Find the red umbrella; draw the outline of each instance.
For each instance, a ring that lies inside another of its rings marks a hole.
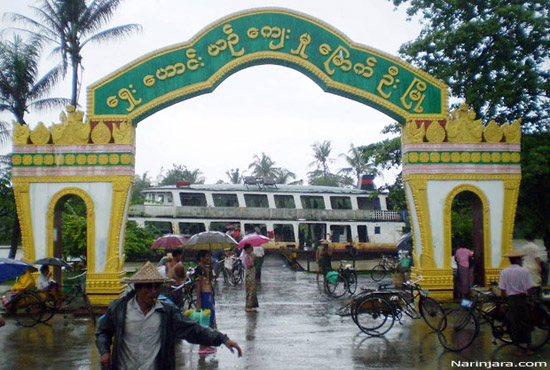
[[[249,244],[254,247],[254,246],[258,246],[269,242],[271,240],[267,237],[259,234],[252,234],[245,236],[239,243],[237,247],[239,249],[243,249],[245,244]]]
[[[152,250],[153,249],[163,248],[167,250],[173,250],[178,248],[182,246],[187,240],[187,238],[183,236],[174,234],[167,234],[157,239],[156,239],[152,246]]]

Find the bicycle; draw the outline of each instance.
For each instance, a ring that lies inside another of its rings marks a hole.
[[[378,282],[382,280],[389,274],[396,272],[400,262],[397,256],[383,255],[382,254],[382,258],[376,266],[371,270],[371,277],[373,281]]]
[[[25,327],[31,327],[39,323],[44,309],[43,306],[43,302],[40,296],[34,291],[26,291],[19,294],[7,305],[5,307],[7,313],[14,316],[18,325]]]
[[[230,256],[232,257],[227,257],[217,262],[221,265],[222,274],[225,282],[231,285],[239,285],[244,279],[244,267],[241,259],[235,256]]]
[[[388,289],[383,285],[376,290],[366,290],[351,306],[351,313],[353,320],[360,329],[362,331],[371,336],[382,336],[392,328],[396,320],[402,325],[403,313],[412,319],[419,319],[422,317],[428,326],[434,330],[437,330],[441,318],[444,314],[443,308],[439,302],[428,296],[429,292],[421,287],[419,283],[422,279],[421,275],[416,275],[416,280],[403,283],[403,289]],[[418,299],[419,310],[416,310],[415,303]]]
[[[55,313],[63,307],[69,307],[74,300],[80,297],[82,298],[83,304],[88,314],[91,318],[94,324],[96,323],[93,307],[85,290],[85,283],[84,283],[87,272],[85,271],[80,274],[71,278],[66,279],[67,284],[62,288],[66,292],[56,289],[50,289],[46,291],[37,291],[43,301],[43,311],[39,321],[43,323],[47,322],[53,317]]]
[[[338,270],[327,273],[324,280],[324,289],[327,294],[335,298],[341,297],[347,292],[352,295],[356,292],[358,280],[356,270],[351,265],[346,263],[348,261],[340,261]]]
[[[479,287],[473,287],[472,290],[476,292],[473,300],[463,299],[460,307],[449,310],[441,319],[438,328],[438,338],[443,347],[451,351],[461,351],[471,346],[480,331],[480,325],[486,323],[490,324],[493,337],[493,345],[497,339],[505,343],[513,343],[508,328],[507,307],[505,298],[497,297],[491,292]],[[537,350],[547,343],[550,337],[550,313],[540,302],[534,302],[530,308],[533,327],[531,333],[531,349]]]

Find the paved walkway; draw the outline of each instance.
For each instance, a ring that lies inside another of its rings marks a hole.
[[[496,346],[491,343],[492,338],[485,328],[472,347],[459,354],[444,351],[437,338],[423,321],[406,319],[403,325],[397,324],[386,336],[377,339],[361,333],[349,317],[340,317],[334,313],[347,299],[336,300],[328,298],[322,291],[322,284],[315,283],[315,275],[290,271],[278,257],[268,257],[264,264],[263,279],[259,288],[260,313],[253,314],[244,312],[245,295],[243,286],[233,287],[220,283],[217,288],[217,315],[219,329],[238,342],[245,352],[241,359],[222,347],[214,355],[198,356],[198,346],[184,342],[177,347],[177,369],[256,369],[260,370],[301,369],[457,369],[461,366],[452,366],[451,361],[460,361],[464,368],[488,368],[478,363],[472,367],[470,362],[481,361],[509,361],[516,366],[520,361],[512,355],[514,348],[510,346]],[[50,325],[38,325],[32,328],[20,328],[10,319],[5,328],[0,328],[0,370],[89,369],[99,369],[99,357],[94,344],[94,327],[88,319],[56,316]],[[550,344],[535,356],[523,359],[529,361],[550,361]],[[368,283],[368,276],[360,276],[360,286]]]

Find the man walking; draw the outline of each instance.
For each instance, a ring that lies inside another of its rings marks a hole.
[[[239,358],[242,354],[241,349],[237,343],[229,339],[227,335],[203,326],[197,322],[185,316],[173,304],[157,300],[161,286],[166,280],[151,263],[147,262],[138,272],[123,282],[134,284],[134,290],[124,297],[111,302],[106,314],[99,322],[96,334],[96,343],[101,359],[101,369],[128,370],[134,369],[149,370],[175,370],[175,347],[177,339],[184,339],[191,343],[212,346],[219,346],[223,344],[233,352],[236,348]]]
[[[521,266],[522,257],[525,253],[515,250],[513,250],[504,256],[509,258],[511,264],[501,271],[499,281],[499,289],[501,290],[502,296],[506,296],[508,301],[509,328],[512,339],[517,348],[515,355],[519,357],[523,355],[521,344],[526,344],[525,355],[533,355],[534,353],[530,348],[530,338],[531,324],[528,299],[529,295],[529,291],[532,287],[532,282],[528,270]]]

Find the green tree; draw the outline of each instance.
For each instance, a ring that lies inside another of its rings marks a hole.
[[[307,173],[308,177],[308,181],[309,185],[321,186],[344,187],[353,187],[354,183],[354,179],[350,177],[331,173],[326,173],[319,169]]]
[[[277,167],[275,167],[275,163],[269,156],[262,152],[261,157],[257,155],[253,156],[254,161],[250,164],[248,168],[252,170],[252,174],[257,177],[265,177],[276,178],[279,170],[281,170]]]
[[[46,73],[42,78],[38,79],[41,50],[41,45],[39,39],[32,39],[26,44],[17,34],[11,42],[0,42],[0,111],[9,111],[20,124],[26,124],[24,117],[26,112],[30,109],[42,110],[57,107],[62,108],[69,103],[69,99],[46,97],[60,77],[60,68],[55,68]]]
[[[65,201],[62,213],[62,236],[63,246],[62,255],[65,260],[70,256],[85,261],[87,256],[87,217],[86,206],[82,198],[75,196],[71,196]]]
[[[152,257],[151,247],[157,237],[158,230],[155,227],[151,226],[144,228],[139,227],[135,222],[128,222],[126,226],[124,249],[126,259],[130,261],[140,260]]]
[[[280,168],[274,180],[278,184],[289,184],[291,179],[296,179],[296,174],[287,169],[283,168]]]
[[[226,171],[226,174],[229,179],[229,182],[232,184],[237,184],[241,183],[242,179],[242,176],[240,172],[239,173],[239,168],[236,169],[232,169],[228,171]]]
[[[376,167],[373,163],[368,162],[368,158],[365,157],[360,147],[355,147],[352,143],[347,155],[343,153],[339,155],[344,158],[349,167],[341,168],[340,173],[348,175],[353,174],[357,181],[356,183],[358,188],[360,187],[362,176],[366,174],[369,175],[373,175],[377,176],[381,174],[381,173]]]
[[[0,239],[1,243],[9,243],[10,247],[9,258],[15,258],[16,252],[20,237],[20,230],[19,223],[12,184],[11,183],[11,168],[8,167],[0,170]]]
[[[99,44],[112,40],[116,40],[141,30],[141,26],[134,24],[129,24],[102,30],[103,26],[111,19],[115,11],[121,3],[121,0],[40,0],[37,6],[31,6],[37,16],[36,20],[24,15],[13,13],[5,14],[9,19],[15,22],[19,22],[29,27],[28,29],[19,29],[55,45],[53,52],[61,54],[61,68],[65,73],[68,69],[69,64],[72,71],[72,84],[71,105],[77,106],[80,87],[80,75],[82,71],[82,51],[85,45],[95,43]]]
[[[335,160],[329,157],[332,151],[331,142],[326,140],[321,143],[317,142],[312,145],[313,151],[313,155],[315,159],[314,161],[310,163],[310,166],[316,166],[317,170],[320,170],[325,178],[326,181],[330,181],[328,179],[330,171],[328,165]]]
[[[173,164],[173,168],[167,171],[167,173],[160,182],[160,185],[174,185],[178,182],[188,182],[198,184],[204,184],[205,178],[201,176],[202,172],[198,169],[192,170],[188,170],[186,166]]]
[[[550,132],[544,132],[542,133],[523,135],[521,146],[522,177],[518,201],[516,219],[516,236],[523,238],[527,232],[534,233],[537,237],[542,236],[547,250],[550,250],[550,201],[550,163],[547,158],[550,158]]]
[[[135,180],[134,187],[132,193],[131,204],[143,204],[145,199],[142,193],[142,190],[151,187],[151,180],[148,176],[148,172],[144,172],[141,176],[135,174]]]
[[[405,60],[447,83],[455,97],[462,98],[476,109],[477,113],[486,122],[493,120],[502,123],[522,118],[527,129],[549,129],[549,110],[543,108],[549,106],[549,89],[550,83],[547,63],[550,58],[550,2],[531,0],[453,1],[421,0],[391,0],[395,6],[407,4],[407,12],[410,16],[421,15],[425,26],[417,39],[401,46],[400,53]]]

